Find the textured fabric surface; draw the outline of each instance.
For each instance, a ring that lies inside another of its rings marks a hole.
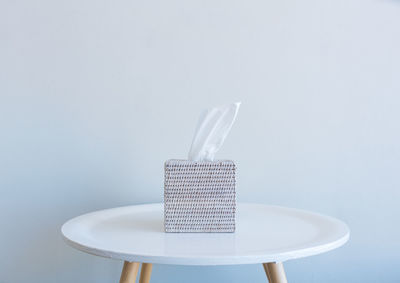
[[[165,164],[164,205],[164,223],[166,232],[235,232],[235,208],[236,210],[235,175],[236,167],[233,161],[225,160],[221,161],[203,162],[197,162],[185,160],[168,160]]]

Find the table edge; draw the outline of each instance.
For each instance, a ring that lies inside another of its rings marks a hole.
[[[256,264],[270,262],[282,262],[294,259],[306,257],[325,253],[340,247],[348,241],[350,236],[350,230],[347,224],[336,218],[318,213],[300,209],[275,205],[270,205],[258,203],[239,203],[239,205],[260,205],[295,210],[320,216],[334,220],[341,223],[346,229],[346,233],[340,238],[332,242],[317,246],[288,252],[281,252],[277,255],[271,254],[267,256],[263,255],[251,255],[247,256],[243,255],[237,256],[214,256],[210,257],[206,256],[202,257],[178,256],[171,257],[152,255],[138,255],[102,250],[75,242],[67,237],[64,232],[64,227],[71,221],[79,217],[102,211],[133,206],[137,206],[162,205],[162,203],[151,203],[149,204],[143,204],[118,207],[91,212],[75,217],[69,220],[62,225],[61,230],[63,239],[69,246],[86,253],[106,258],[134,262],[143,262],[159,264],[188,265],[227,265],[250,264]]]

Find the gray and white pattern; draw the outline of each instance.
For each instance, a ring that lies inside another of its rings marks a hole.
[[[235,175],[236,167],[233,161],[226,160],[214,161],[204,161],[198,162],[186,160],[167,160],[165,164],[164,205],[164,223],[166,232],[235,232],[235,226],[236,195],[235,188],[236,182]]]

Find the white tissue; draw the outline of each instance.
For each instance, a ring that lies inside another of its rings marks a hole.
[[[210,109],[203,112],[200,117],[188,156],[188,159],[194,161],[213,161],[216,153],[221,147],[233,124],[237,115],[241,102],[238,102]]]

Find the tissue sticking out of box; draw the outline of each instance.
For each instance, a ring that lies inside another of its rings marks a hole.
[[[220,149],[236,118],[241,102],[229,104],[223,106],[209,109],[203,112],[200,117],[195,133],[189,153],[188,159],[194,161],[213,161],[216,153]]]

